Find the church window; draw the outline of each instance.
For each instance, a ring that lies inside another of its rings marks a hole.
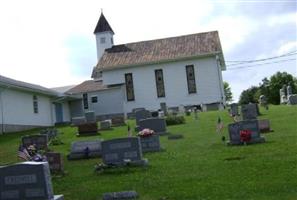
[[[83,103],[84,109],[88,109],[88,95],[89,94],[85,93],[83,95]]]
[[[188,89],[188,93],[190,94],[198,92],[196,90],[196,84],[195,77],[194,66],[192,65],[187,65],[186,68],[187,81]]]
[[[101,37],[100,39],[100,43],[103,44],[106,42],[106,38],[105,37]]]
[[[157,91],[157,96],[160,97],[165,97],[165,90],[164,86],[163,73],[162,69],[157,69],[159,70],[155,70],[156,87]]]
[[[33,95],[33,110],[36,115],[38,112],[38,99],[36,95]]]
[[[133,78],[132,73],[128,73],[124,75],[126,76],[125,77],[126,91],[127,101],[134,101],[135,99],[134,93]]]

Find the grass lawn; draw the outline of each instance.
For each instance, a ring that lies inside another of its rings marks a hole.
[[[94,165],[101,159],[95,159],[72,161],[67,161],[66,156],[69,152],[71,141],[100,138],[107,139],[127,136],[127,127],[118,127],[113,130],[101,132],[101,136],[75,137],[76,128],[70,127],[62,127],[58,129],[63,132],[62,141],[66,144],[57,146],[50,146],[52,150],[64,153],[64,165],[67,175],[61,178],[53,177],[53,185],[55,194],[64,194],[66,200],[98,200],[103,193],[126,190],[136,190],[139,194],[141,200],[164,200],[229,199],[247,199],[272,200],[297,199],[297,106],[271,106],[268,111],[261,108],[261,118],[269,118],[274,132],[263,134],[267,143],[243,146],[227,146],[221,142],[221,137],[215,132],[217,117],[220,116],[225,125],[224,134],[228,139],[227,126],[231,120],[226,111],[217,111],[200,113],[198,121],[193,120],[193,116],[186,117],[186,124],[182,125],[171,126],[167,127],[171,133],[183,133],[184,139],[177,140],[168,140],[166,136],[161,136],[161,146],[167,150],[159,153],[148,153],[143,156],[149,160],[149,168],[132,168],[109,171],[102,174],[94,174]],[[16,153],[22,135],[34,133],[34,131],[0,136],[0,165],[17,162]],[[134,121],[129,122],[134,128]]]

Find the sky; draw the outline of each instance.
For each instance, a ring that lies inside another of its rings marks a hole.
[[[85,80],[91,79],[91,72],[97,62],[95,37],[93,33],[102,9],[104,14],[115,33],[114,38],[115,44],[119,44],[170,37],[209,31],[218,30],[228,70],[223,71],[223,80],[229,83],[235,101],[237,101],[241,92],[253,85],[257,86],[264,77],[269,77],[279,71],[289,73],[297,77],[297,64],[296,60],[297,42],[297,6],[295,0],[269,1],[246,1],[182,0],[86,0],[0,0],[0,74],[7,77],[48,87],[55,87],[78,84]],[[292,55],[260,62],[240,64],[231,61],[248,61],[280,56],[293,52]],[[271,64],[257,65],[269,62]]]

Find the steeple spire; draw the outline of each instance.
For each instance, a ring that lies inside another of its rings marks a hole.
[[[103,10],[101,8],[101,14],[98,22],[94,31],[94,34],[102,32],[106,32],[109,31],[113,33],[114,35],[114,33],[111,27],[103,14]]]

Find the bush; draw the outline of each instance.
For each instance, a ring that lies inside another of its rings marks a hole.
[[[166,123],[167,125],[171,125],[184,124],[185,123],[185,119],[184,116],[183,116],[170,115],[166,117]]]

